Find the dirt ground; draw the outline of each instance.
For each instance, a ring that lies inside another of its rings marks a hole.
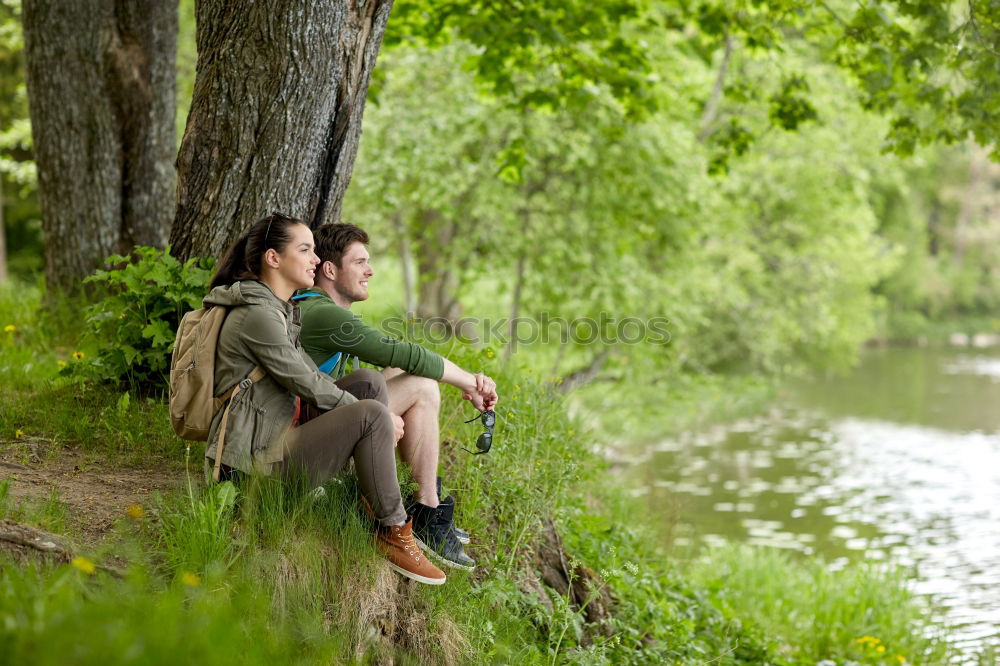
[[[110,465],[100,457],[71,448],[55,447],[45,440],[30,438],[26,440],[0,441],[0,481],[10,480],[9,501],[15,505],[37,506],[46,502],[55,490],[59,500],[66,508],[66,533],[70,540],[80,546],[95,546],[109,533],[116,520],[124,516],[127,507],[136,504],[148,508],[152,494],[156,491],[164,493],[181,488],[185,478],[183,469],[178,467],[120,467]]]

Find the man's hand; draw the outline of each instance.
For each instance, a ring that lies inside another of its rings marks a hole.
[[[463,392],[463,398],[469,400],[473,405],[480,412],[493,409],[498,401],[495,382],[483,373],[474,373],[473,377],[475,381],[475,386],[474,390]]]
[[[395,441],[398,443],[400,439],[404,436],[404,422],[402,418],[398,415],[390,412],[392,419],[394,427],[395,433]]]

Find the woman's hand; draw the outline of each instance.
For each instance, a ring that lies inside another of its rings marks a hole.
[[[398,415],[394,413],[390,413],[392,418],[393,423],[395,432],[395,441],[398,443],[400,439],[404,436],[404,422],[402,418]]]

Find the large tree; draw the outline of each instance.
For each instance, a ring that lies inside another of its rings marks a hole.
[[[177,4],[155,0],[128,2],[117,0],[24,0],[23,20],[29,101],[45,242],[46,277],[50,285],[72,290],[110,254],[128,252],[136,245],[164,245],[173,207],[174,169],[175,58],[177,26]]]
[[[341,200],[349,182],[361,129],[361,121],[370,78],[392,4],[391,0],[303,3],[291,0],[265,0],[243,5],[221,0],[204,0],[197,5],[197,72],[191,108],[178,159],[178,191],[176,217],[170,241],[176,257],[217,255],[246,225],[277,209],[305,219],[316,225],[339,219]]]
[[[358,2],[325,0],[304,6],[288,0],[265,0],[235,9],[223,0],[206,0],[197,5],[198,69],[190,115],[178,161],[178,208],[171,240],[174,254],[181,258],[218,253],[246,225],[271,210],[288,211],[316,225],[339,220],[341,201],[353,170],[370,76],[385,33],[392,0]],[[590,90],[596,82],[609,88],[631,116],[640,116],[650,105],[642,84],[648,72],[638,43],[623,36],[623,25],[641,15],[638,1],[628,0],[594,3],[588,0],[494,3],[465,0],[451,3],[405,0],[399,3],[390,25],[393,41],[427,40],[438,44],[458,35],[481,47],[474,64],[479,80],[518,107],[585,107],[594,100]]]

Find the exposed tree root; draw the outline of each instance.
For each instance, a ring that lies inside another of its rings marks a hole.
[[[71,563],[75,557],[64,537],[30,526],[2,518],[0,522],[0,552],[8,555],[21,566],[39,562],[54,565]],[[118,568],[106,565],[96,564],[95,567],[120,578],[123,574]]]

